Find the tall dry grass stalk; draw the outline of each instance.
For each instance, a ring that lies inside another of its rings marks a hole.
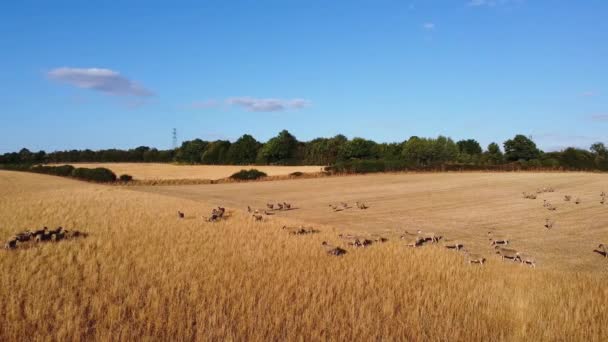
[[[349,252],[341,258],[326,256],[320,245],[323,240],[341,244],[332,228],[321,227],[322,233],[305,236],[290,236],[280,229],[284,222],[273,217],[259,224],[237,210],[224,222],[206,223],[200,218],[217,203],[201,203],[33,174],[0,172],[0,238],[4,240],[17,231],[44,226],[58,226],[90,232],[90,236],[84,240],[50,243],[0,253],[0,340],[331,340],[484,340],[572,340],[599,341],[608,337],[608,289],[605,276],[585,273],[550,272],[492,260],[484,267],[467,266],[460,254],[432,247],[409,250],[397,241]],[[178,220],[176,210],[185,211],[186,219]]]

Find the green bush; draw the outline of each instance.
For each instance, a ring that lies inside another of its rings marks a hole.
[[[242,170],[230,176],[231,179],[240,180],[253,180],[265,177],[267,176],[267,174],[256,169],[252,169],[248,170]]]
[[[122,174],[121,176],[120,174],[119,180],[123,182],[129,182],[133,180],[133,177],[130,175],[126,174]]]
[[[72,173],[72,177],[83,180],[98,182],[104,183],[105,182],[114,182],[117,178],[115,174],[110,170],[106,168],[96,168],[92,169],[86,168],[75,168]]]

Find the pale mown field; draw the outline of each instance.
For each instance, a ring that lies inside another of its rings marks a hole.
[[[292,237],[280,229],[284,222],[298,221],[308,206],[304,196],[324,202],[335,199],[321,190],[328,185],[310,180],[275,182],[284,192],[272,192],[272,198],[279,196],[297,203],[302,209],[267,217],[264,222],[256,222],[225,199],[237,191],[227,186],[228,196],[198,191],[193,199],[183,198],[194,195],[170,196],[117,187],[90,184],[49,176],[1,171],[0,176],[0,236],[2,240],[23,229],[58,225],[91,233],[86,239],[49,243],[0,253],[0,340],[258,340],[346,340],[527,341],[560,340],[600,341],[608,337],[608,291],[606,272],[591,269],[562,271],[549,266],[532,269],[491,258],[484,267],[468,266],[460,254],[432,246],[410,250],[397,240],[363,249],[350,249],[342,258],[327,256],[320,246],[323,239],[343,246],[335,235],[344,228],[318,224],[319,234]],[[419,186],[419,192],[428,192],[428,200],[404,205],[404,209],[412,218],[418,209],[427,214],[434,199],[457,197],[466,203],[492,202],[486,196],[476,201],[470,200],[468,190],[457,196],[453,190],[432,195],[433,185]],[[231,216],[219,223],[204,223],[201,218],[212,206],[225,204]],[[510,215],[531,203],[519,203],[517,196],[507,203],[494,216]],[[349,182],[366,177],[345,177],[341,197],[360,196]],[[250,189],[251,183],[242,191],[263,203],[268,195],[263,188]],[[489,220],[478,204],[470,209],[470,222]],[[370,204],[370,213],[381,208],[382,196]],[[384,185],[388,203],[396,186]],[[585,186],[591,180],[573,179],[573,186]],[[178,220],[176,210],[185,211],[186,219]],[[592,261],[608,266],[608,262],[599,256]],[[589,206],[598,221],[606,218]],[[447,221],[448,210],[436,216]],[[565,180],[554,185],[558,189],[567,185]],[[455,215],[454,222],[462,221],[462,215]],[[416,222],[425,222],[421,213]],[[220,185],[208,185],[216,191]]]
[[[118,175],[124,174],[128,174],[132,176],[137,180],[157,180],[204,179],[215,180],[225,178],[243,169],[249,169],[254,168],[264,172],[269,176],[279,176],[288,175],[293,172],[314,173],[322,171],[323,166],[256,166],[222,165],[223,166],[209,165],[179,165],[164,163],[74,163],[74,167],[85,167],[89,168],[102,167],[108,168]]]
[[[602,190],[608,192],[608,174],[577,173],[427,173],[423,174],[385,174],[232,184],[135,187],[141,191],[200,201],[212,201],[243,210],[248,206],[264,209],[267,202],[288,201],[299,209],[288,211],[275,211],[276,216],[332,226],[341,232],[376,233],[387,235],[399,235],[405,230],[412,232],[419,230],[434,232],[448,238],[460,240],[472,251],[488,255],[493,253],[488,242],[488,231],[492,231],[495,236],[510,239],[511,247],[536,257],[539,267],[557,270],[607,272],[607,267],[592,250],[600,243],[608,243],[608,204],[600,204]],[[351,209],[335,213],[328,205],[345,202],[353,206],[356,201],[365,202],[370,208],[366,210]],[[536,200],[523,199],[522,192],[532,192],[542,187],[553,187],[556,192],[539,194]],[[543,207],[543,200],[547,200],[558,210],[550,211]],[[544,227],[547,218],[556,223],[550,231]],[[563,201],[565,195],[573,196],[570,202]],[[581,204],[573,203],[579,197]]]

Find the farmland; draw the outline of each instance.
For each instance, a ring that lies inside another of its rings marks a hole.
[[[165,163],[75,163],[74,167],[83,167],[87,168],[104,167],[109,169],[118,175],[123,174],[128,174],[139,180],[191,180],[198,179],[215,180],[228,177],[237,172],[243,169],[255,168],[265,173],[270,176],[279,176],[288,175],[293,172],[314,173],[322,171],[322,166],[251,166],[229,165],[215,166],[217,165],[180,165]]]
[[[602,340],[608,332],[606,273],[608,261],[591,251],[597,242],[607,240],[608,207],[599,204],[599,193],[607,184],[605,175],[584,173],[426,174],[397,174],[195,186],[117,187],[92,184],[52,176],[2,171],[0,175],[0,237],[3,241],[16,231],[44,226],[83,230],[90,236],[79,240],[29,244],[0,254],[0,340],[56,339],[61,340],[109,339],[126,340],[266,340],[270,339],[339,340]],[[462,241],[474,252],[486,255],[488,262],[484,266],[466,264],[461,253],[434,246],[407,248],[396,236],[401,230],[427,229]],[[539,264],[535,269],[494,257],[487,242],[487,230],[509,236],[515,247],[538,256]],[[337,236],[340,232],[377,233],[389,236],[389,242],[358,249],[347,247]],[[263,208],[267,202],[290,201],[295,208],[264,217],[263,222],[255,222],[245,210],[247,205]],[[370,209],[332,212],[328,203],[364,201]],[[284,225],[313,225],[320,233],[301,236],[290,235],[280,228]],[[202,217],[218,204],[227,207],[228,217],[218,222],[205,222]],[[322,240],[348,249],[343,257],[328,256],[321,247]],[[522,199],[521,192],[549,186],[556,188],[554,193],[539,194],[536,200]],[[554,217],[557,226],[547,231],[542,225],[546,216]],[[581,204],[562,201],[564,193],[581,198]],[[553,214],[543,207],[543,198],[558,207]],[[185,212],[185,219],[177,218],[177,210]]]

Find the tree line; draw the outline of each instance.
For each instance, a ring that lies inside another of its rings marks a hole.
[[[542,152],[531,138],[521,134],[505,141],[502,146],[493,142],[484,149],[475,139],[455,141],[448,137],[441,136],[430,138],[413,136],[403,142],[379,143],[363,138],[349,139],[342,134],[329,138],[319,138],[306,142],[298,141],[288,130],[283,130],[276,136],[264,143],[257,141],[253,136],[246,134],[233,142],[226,140],[206,141],[199,139],[184,141],[181,146],[173,150],[160,150],[144,146],[126,150],[112,149],[95,151],[87,150],[58,151],[49,153],[44,151],[32,152],[24,148],[18,152],[8,153],[0,155],[0,164],[31,164],[97,162],[149,162],[220,165],[356,165],[392,165],[391,169],[428,169],[437,168],[447,165],[459,165],[465,167],[484,167],[514,164],[530,168],[560,168],[582,170],[608,170],[608,150],[602,142],[594,143],[588,150],[571,147],[558,152]]]

